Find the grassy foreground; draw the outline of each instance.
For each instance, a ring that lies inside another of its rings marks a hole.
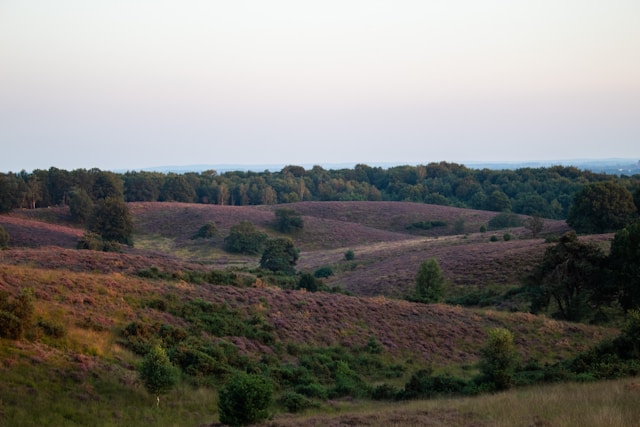
[[[336,404],[334,414],[308,414],[304,416],[279,416],[261,425],[273,427],[314,426],[371,426],[375,427],[404,426],[477,426],[506,427],[518,426],[555,427],[615,427],[637,426],[640,419],[640,381],[636,378],[590,383],[570,383],[515,389],[501,393],[468,398],[439,399],[398,403],[368,403]]]

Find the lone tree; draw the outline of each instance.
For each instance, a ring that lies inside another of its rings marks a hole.
[[[270,415],[269,408],[272,402],[273,386],[268,379],[260,375],[237,372],[219,392],[219,400],[218,405],[220,422],[233,426],[241,426],[256,423],[268,419]]]
[[[93,215],[89,222],[89,230],[98,234],[106,241],[113,241],[133,246],[132,236],[133,230],[133,222],[128,208],[125,202],[121,199],[109,197],[108,198],[99,200],[96,204]]]
[[[286,233],[290,233],[302,230],[304,226],[304,222],[302,216],[296,211],[292,209],[288,208],[280,208],[275,210],[276,224],[276,229],[281,232]]]
[[[264,243],[268,238],[267,234],[260,231],[249,221],[244,220],[233,225],[230,230],[230,234],[225,239],[225,243],[227,250],[234,252],[252,254],[258,254],[262,249]]]
[[[93,201],[87,192],[81,188],[74,188],[70,193],[70,199],[69,203],[70,213],[73,220],[78,223],[85,224],[90,219],[94,209],[94,205]]]
[[[532,238],[536,238],[539,233],[543,230],[544,226],[544,221],[538,216],[532,216],[526,219],[524,223],[524,227],[532,233]]]
[[[178,369],[172,365],[164,349],[160,345],[155,345],[147,354],[138,368],[139,375],[143,382],[148,392],[156,396],[157,406],[159,406],[160,400],[160,395],[168,393],[175,385],[178,379]]]
[[[291,275],[295,274],[295,266],[299,256],[299,252],[290,239],[284,238],[276,238],[267,241],[260,262],[261,269],[262,268],[268,269],[274,272],[282,272]]]
[[[434,257],[421,262],[415,281],[415,300],[424,303],[435,303],[442,300],[446,287],[446,280],[438,263]]]
[[[204,239],[210,239],[214,237],[217,233],[217,227],[214,221],[208,221],[202,226],[198,230],[191,239],[193,240],[201,238]]]
[[[579,191],[575,195],[567,217],[567,223],[579,233],[605,233],[619,230],[632,222],[637,213],[632,194],[623,186],[612,181],[592,183],[585,186]]]
[[[481,350],[481,355],[480,368],[483,375],[483,382],[489,384],[496,390],[503,390],[509,388],[512,382],[512,378],[518,363],[518,355],[515,348],[513,335],[509,330],[502,328],[494,328],[489,331],[488,335],[488,339],[485,345]]]

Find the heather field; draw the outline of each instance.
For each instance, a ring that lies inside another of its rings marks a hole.
[[[318,387],[322,386],[322,361],[329,358],[349,360],[368,384],[400,388],[415,371],[426,368],[470,378],[478,372],[477,363],[489,329],[500,327],[511,330],[522,363],[552,364],[571,357],[618,333],[616,329],[557,321],[513,310],[516,305],[469,308],[448,304],[418,304],[404,299],[411,293],[418,264],[426,258],[436,257],[449,283],[449,298],[486,288],[505,289],[518,285],[550,244],[544,240],[568,230],[565,222],[549,220],[535,239],[524,228],[479,232],[496,213],[411,203],[371,202],[306,202],[287,205],[303,215],[304,229],[290,236],[301,254],[296,269],[307,273],[328,266],[334,273],[323,281],[329,287],[339,287],[344,293],[310,292],[279,287],[256,271],[260,257],[226,252],[223,239],[240,219],[250,221],[270,236],[283,236],[273,228],[275,206],[226,206],[171,203],[129,203],[135,226],[134,247],[125,247],[121,253],[74,249],[84,229],[71,223],[65,208],[17,211],[0,217],[0,224],[11,234],[10,248],[0,252],[0,290],[14,296],[27,287],[35,296],[34,327],[19,341],[0,339],[0,425],[168,425],[203,426],[217,422],[217,390],[231,369],[267,369],[285,393],[289,371],[311,357],[317,365]],[[373,425],[578,425],[562,422],[546,402],[536,411],[510,415],[490,413],[491,405],[520,406],[524,395],[539,401],[546,392],[536,389],[510,394],[432,402],[372,405],[369,401],[345,396],[312,398],[314,404],[301,414],[288,414],[279,405],[275,419],[264,425]],[[157,409],[137,377],[136,367],[147,342],[157,339],[168,345],[168,333],[178,342],[171,355],[185,364],[186,343],[196,349],[179,385],[162,399],[166,404]],[[206,221],[214,221],[218,233],[210,239],[191,238]],[[638,394],[629,381],[606,385],[627,398]],[[446,225],[419,231],[409,225],[419,221],[438,221]],[[202,353],[222,355],[213,365],[204,365]],[[594,424],[587,420],[583,425],[627,425],[628,415],[624,412],[617,423]],[[606,248],[612,236],[600,235],[589,237]],[[569,394],[568,389],[554,388],[548,393]],[[345,251],[353,250],[354,260],[345,260]],[[594,390],[580,387],[580,393],[595,395]]]

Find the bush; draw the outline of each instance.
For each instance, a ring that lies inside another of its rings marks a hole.
[[[289,233],[297,231],[302,230],[304,226],[303,220],[300,214],[296,211],[292,209],[286,208],[280,208],[275,210],[276,222],[276,229],[283,233]]]
[[[321,285],[320,281],[312,275],[308,273],[305,273],[301,275],[297,285],[297,289],[304,289],[310,292],[317,292]]]
[[[314,272],[314,276],[317,278],[326,278],[331,276],[334,274],[333,269],[329,266],[323,266],[319,268]]]
[[[435,258],[431,258],[422,262],[419,268],[415,281],[415,297],[416,301],[427,303],[435,303],[440,301],[444,294],[446,286],[446,281],[438,263]]]
[[[507,212],[503,212],[496,215],[488,221],[488,229],[493,230],[508,228],[513,227],[519,227],[523,225],[522,219],[517,215],[513,213]]]
[[[510,241],[512,239],[512,235],[509,233],[505,233],[503,236],[503,240],[506,241]]]
[[[274,272],[280,272],[291,275],[295,273],[295,266],[299,256],[299,250],[295,248],[293,242],[287,238],[276,238],[267,241],[260,262],[261,268],[268,269]]]
[[[2,249],[7,248],[10,240],[10,237],[7,231],[0,225],[0,249]]]
[[[220,422],[233,426],[239,426],[251,424],[266,420],[270,417],[269,408],[272,402],[273,386],[269,380],[260,375],[237,372],[219,392],[219,399],[218,406]]]
[[[179,372],[171,363],[164,349],[156,344],[148,353],[138,368],[139,375],[145,386],[148,392],[156,396],[158,404],[160,400],[159,395],[168,393],[175,385],[178,379]]]
[[[345,260],[350,261],[355,259],[355,254],[353,250],[350,249],[346,251],[344,255]]]
[[[493,242],[497,242],[499,240],[497,236],[493,235],[490,237],[490,241]]]
[[[198,232],[193,235],[191,239],[194,240],[200,238],[205,239],[209,239],[214,237],[217,233],[217,227],[213,221],[209,221],[199,228]]]
[[[404,390],[398,394],[398,397],[405,399],[432,398],[438,395],[457,395],[466,394],[469,389],[469,382],[463,379],[446,375],[432,375],[431,369],[417,371],[410,379],[405,386]]]
[[[227,250],[234,252],[252,254],[257,254],[261,252],[263,244],[268,238],[267,234],[260,231],[249,221],[241,221],[231,227],[230,234],[224,239]]]
[[[11,339],[20,339],[31,325],[34,312],[33,291],[25,289],[17,296],[11,299],[5,291],[0,292],[0,336]]]
[[[122,252],[120,244],[114,241],[106,241],[99,235],[95,233],[86,232],[78,241],[76,247],[78,249],[85,250],[89,250],[109,252]]]
[[[289,391],[283,394],[279,400],[279,403],[286,408],[288,412],[296,413],[315,406],[313,402],[309,399],[303,395],[296,392]]]
[[[481,355],[480,368],[483,375],[482,382],[497,390],[503,390],[509,388],[512,383],[512,378],[517,365],[517,354],[514,343],[514,338],[512,333],[506,329],[502,328],[494,328],[489,331],[488,341],[481,350]]]

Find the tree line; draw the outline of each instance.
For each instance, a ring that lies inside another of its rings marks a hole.
[[[74,195],[85,194],[94,201],[111,197],[121,198],[126,201],[168,201],[225,205],[265,205],[304,201],[406,201],[494,211],[501,211],[557,219],[567,218],[575,193],[589,183],[613,182],[631,192],[637,201],[640,197],[640,176],[617,176],[581,170],[571,166],[560,166],[506,170],[473,169],[454,163],[441,162],[414,166],[405,165],[386,168],[358,164],[352,169],[327,170],[317,165],[308,170],[300,166],[287,166],[276,172],[231,171],[220,174],[213,170],[180,174],[140,171],[117,173],[95,169],[78,169],[69,171],[53,167],[47,170],[0,173],[0,213],[14,209],[69,205]]]

